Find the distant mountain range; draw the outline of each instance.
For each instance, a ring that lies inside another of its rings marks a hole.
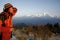
[[[29,16],[17,17],[13,19],[13,23],[15,24],[19,24],[24,23],[28,25],[33,25],[40,24],[44,24],[42,25],[49,23],[54,24],[55,23],[59,23],[60,25],[60,18],[56,16],[52,17],[48,15],[44,15],[46,16],[37,17],[39,16]]]

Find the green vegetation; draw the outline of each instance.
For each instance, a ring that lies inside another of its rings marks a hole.
[[[46,25],[41,25],[40,24],[35,26],[27,26],[27,27],[22,27],[21,29],[20,27],[14,26],[14,33],[17,39],[19,40],[27,40],[27,39],[32,39],[33,38],[34,40],[38,40],[41,39],[41,40],[48,40],[49,38],[52,37],[52,35],[60,35],[60,27],[58,23],[55,23],[55,24],[50,24],[50,23],[48,23]],[[30,37],[30,36],[32,36]],[[31,37],[33,37],[31,38]]]

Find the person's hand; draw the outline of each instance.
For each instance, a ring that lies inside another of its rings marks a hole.
[[[17,12],[17,8],[13,7],[14,14],[15,13]]]
[[[13,15],[15,15],[17,11],[17,8],[13,7]]]

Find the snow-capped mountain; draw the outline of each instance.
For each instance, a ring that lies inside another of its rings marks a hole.
[[[31,15],[19,17],[13,19],[13,22],[14,24],[19,23],[17,24],[21,23],[32,24],[32,25],[39,24],[45,24],[50,23],[54,24],[55,23],[59,23],[60,25],[60,17],[48,15],[49,14],[45,14],[42,16],[35,14],[36,15]]]

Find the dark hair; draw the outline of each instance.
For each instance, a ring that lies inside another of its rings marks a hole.
[[[4,12],[8,12],[9,8],[5,9],[3,9]]]
[[[4,12],[8,12],[9,16],[13,16],[11,15],[13,14],[8,11],[9,9],[8,7],[7,9],[3,9]]]

